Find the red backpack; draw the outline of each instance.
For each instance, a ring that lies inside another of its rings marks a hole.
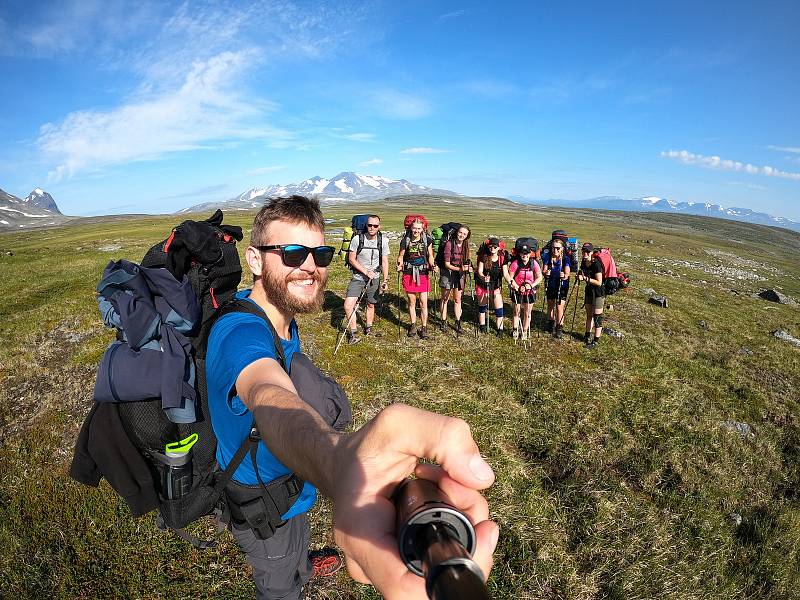
[[[605,295],[612,295],[617,292],[620,288],[626,288],[630,282],[629,276],[625,273],[618,273],[615,261],[609,248],[601,248],[594,251],[592,256],[601,262],[603,269],[603,276]]]

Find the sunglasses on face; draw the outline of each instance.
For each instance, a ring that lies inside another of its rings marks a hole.
[[[366,227],[367,226],[369,228],[376,228],[380,227],[380,224],[375,224],[367,223]]]
[[[256,248],[262,251],[279,251],[284,265],[290,267],[299,267],[304,263],[310,252],[317,267],[327,267],[332,261],[335,252],[335,248],[331,246],[308,247],[303,245],[295,244],[286,244],[282,245],[274,245],[256,246]]]

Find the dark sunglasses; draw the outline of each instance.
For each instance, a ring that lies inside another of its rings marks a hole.
[[[290,267],[299,267],[304,263],[310,252],[313,256],[313,259],[317,267],[327,267],[332,261],[335,252],[335,248],[331,246],[308,247],[303,245],[295,244],[286,244],[284,245],[274,245],[256,246],[256,248],[262,251],[272,251],[279,250],[284,265]]]
[[[375,224],[367,223],[366,227],[367,226],[369,228],[376,228],[380,227],[380,224]]]

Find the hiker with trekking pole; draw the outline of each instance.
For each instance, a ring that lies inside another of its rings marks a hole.
[[[431,273],[436,270],[434,259],[432,238],[426,231],[427,222],[419,215],[411,215],[415,217],[410,223],[400,243],[400,249],[397,260],[397,271],[402,274],[402,286],[407,295],[410,326],[407,334],[409,338],[418,335],[416,305],[419,297],[421,327],[418,332],[421,339],[428,339],[428,297],[430,290]]]
[[[504,312],[502,290],[503,267],[507,260],[504,242],[496,237],[490,237],[480,246],[478,254],[478,274],[475,279],[476,287],[476,293],[479,303],[479,321],[480,327],[485,334],[489,332],[489,305],[491,301],[496,319],[497,336],[501,337],[504,331],[503,324]]]
[[[565,305],[569,292],[569,279],[571,268],[570,257],[565,255],[566,242],[560,238],[551,239],[549,252],[542,254],[542,272],[546,280],[546,295],[548,307],[548,319],[547,333],[552,334],[554,338],[558,339],[562,338],[565,312]]]
[[[512,335],[514,340],[528,341],[531,321],[532,309],[536,302],[536,291],[543,278],[541,269],[534,257],[538,244],[534,238],[520,238],[515,244],[514,253],[516,257],[503,267],[504,278],[510,287],[510,297],[513,309],[513,331]],[[524,314],[521,313],[524,306]]]
[[[470,272],[471,266],[469,255],[469,241],[472,231],[465,225],[450,222],[451,229],[445,230],[440,247],[441,256],[437,256],[437,265],[440,269],[439,287],[441,292],[440,311],[440,332],[446,332],[447,325],[448,302],[452,295],[453,301],[453,312],[455,320],[455,332],[457,336],[463,332],[462,321],[463,310],[462,301],[466,280],[466,274]]]
[[[378,295],[388,289],[388,265],[389,247],[388,240],[380,231],[380,217],[371,213],[366,220],[365,231],[355,234],[351,240],[347,256],[347,265],[353,274],[347,288],[344,306],[347,322],[346,331],[348,343],[353,344],[361,341],[357,334],[357,318],[353,318],[356,312],[359,297],[366,296],[364,336],[371,335]]]
[[[601,261],[594,253],[594,246],[587,242],[581,247],[582,257],[577,276],[578,282],[585,282],[584,306],[586,315],[585,323],[584,344],[587,349],[595,349],[598,345],[602,334],[603,312],[606,294],[604,278],[604,267]]]

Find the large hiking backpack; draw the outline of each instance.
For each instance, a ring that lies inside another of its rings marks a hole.
[[[421,221],[423,225],[422,239],[426,246],[433,243],[433,238],[429,230],[429,222],[422,214],[409,214],[405,216],[403,225],[404,227],[404,233],[400,241],[400,250],[405,249],[412,238],[412,233],[411,228],[415,220]]]
[[[144,257],[142,265],[160,274],[171,274],[171,280],[189,282],[200,308],[197,324],[185,337],[191,342],[187,371],[195,374],[194,386],[183,380],[185,394],[195,393],[195,421],[174,423],[162,407],[162,397],[123,402],[106,402],[96,401],[82,427],[70,472],[77,481],[96,486],[103,476],[128,503],[135,517],[158,508],[158,527],[174,529],[185,539],[201,548],[214,543],[200,541],[180,530],[186,525],[208,514],[228,515],[234,526],[250,527],[267,538],[281,522],[280,517],[299,495],[303,482],[293,473],[251,490],[230,480],[246,454],[254,456],[260,440],[256,429],[242,444],[231,462],[223,472],[216,461],[216,440],[208,408],[205,361],[207,340],[216,319],[230,312],[247,312],[265,319],[272,333],[279,362],[286,368],[281,343],[263,311],[253,302],[233,298],[241,278],[241,265],[235,243],[242,238],[241,228],[223,225],[221,210],[202,222],[186,221],[177,226],[167,239],[153,246]],[[301,354],[294,354],[290,374],[299,393],[332,425],[349,420],[350,410],[343,393],[331,379],[308,391],[307,381],[324,376]],[[162,347],[176,317],[166,307],[154,325]],[[138,291],[147,294],[141,288],[137,290],[119,290],[113,305],[122,311],[123,303],[134,304],[128,297]],[[131,335],[124,317],[118,329],[118,343]],[[344,406],[339,410],[330,410],[328,400],[334,397]],[[323,400],[314,405],[320,386],[331,388],[323,393]],[[131,477],[138,491],[134,499],[131,494]],[[133,297],[143,305],[152,299]],[[137,312],[131,308],[129,322],[133,322]],[[117,361],[117,373],[126,365]],[[153,297],[153,304],[159,307],[158,298]],[[107,355],[116,351],[110,346]],[[98,385],[103,374],[98,372]],[[110,367],[106,373],[111,380]]]
[[[564,245],[565,251],[564,255],[569,259],[571,270],[575,270],[579,265],[578,242],[578,237],[569,237],[565,230],[561,229],[552,230],[551,238],[542,249],[538,256],[543,263],[548,262],[551,251],[552,244],[556,239],[561,240]]]
[[[605,295],[613,295],[620,289],[627,288],[630,282],[630,277],[625,273],[618,273],[616,263],[612,255],[610,248],[600,248],[593,251],[593,257],[599,260],[603,267],[603,278]]]
[[[489,246],[490,246],[490,238],[486,238],[479,246],[477,252],[477,260],[482,260],[491,253]],[[499,240],[499,250],[498,254],[501,267],[507,259],[506,245],[504,240],[498,238]]]
[[[363,230],[353,234],[353,237],[358,236],[358,243],[355,252],[355,260],[357,260],[359,254],[360,254],[364,247],[367,233]],[[378,264],[378,272],[381,268],[383,255],[383,243],[382,232],[378,231],[377,236]],[[348,268],[354,273],[360,273],[349,260],[349,246],[348,244],[346,264]],[[366,224],[366,218],[363,223]],[[367,215],[359,215],[363,217]]]
[[[444,258],[444,250],[447,242],[455,240],[458,230],[463,226],[459,223],[455,222],[450,222],[443,224],[434,231],[434,244],[435,262],[440,268],[444,268],[445,261]],[[435,232],[440,230],[441,234],[437,245]]]
[[[512,257],[516,257],[520,255],[523,248],[527,248],[531,252],[534,259],[539,258],[539,243],[537,239],[532,237],[522,237],[516,239],[515,242],[514,247],[511,252]]]

